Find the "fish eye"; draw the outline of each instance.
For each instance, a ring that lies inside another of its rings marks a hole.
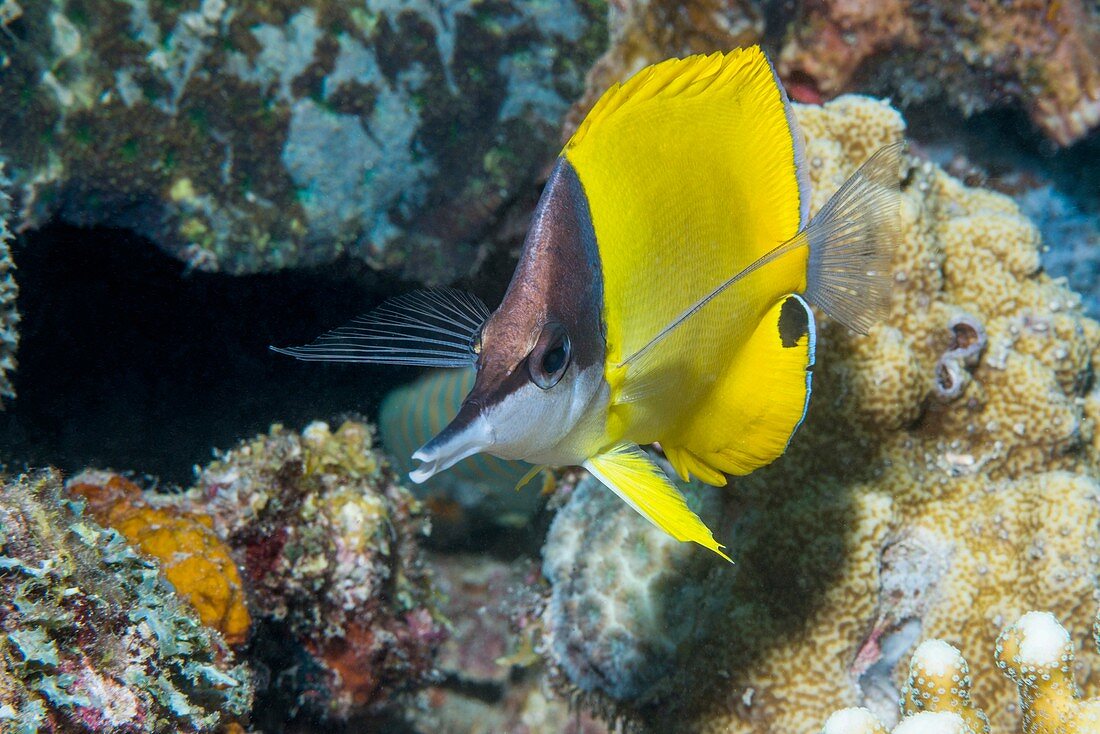
[[[528,367],[532,381],[543,390],[549,389],[558,383],[568,367],[571,357],[571,345],[568,334],[564,327],[558,323],[551,323],[546,325],[528,359]]]

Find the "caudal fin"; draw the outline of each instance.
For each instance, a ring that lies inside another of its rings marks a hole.
[[[872,324],[884,317],[888,309],[892,276],[890,268],[894,250],[900,237],[899,214],[900,155],[905,144],[899,142],[881,148],[851,176],[812,219],[801,235],[810,247],[806,298],[829,315],[859,333],[867,334]]]

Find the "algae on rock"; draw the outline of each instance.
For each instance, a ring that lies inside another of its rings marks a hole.
[[[600,47],[604,21],[588,2],[577,0],[483,3],[468,0],[269,3],[262,0],[206,0],[184,3],[47,0],[22,4],[17,17],[0,19],[0,149],[9,160],[22,226],[34,227],[56,214],[74,223],[130,227],[195,268],[241,273],[320,264],[346,254],[412,279],[440,283],[463,276],[479,262],[487,233],[508,203],[529,188],[556,149],[559,120],[583,86],[583,74]]]
[[[606,522],[633,524],[635,542],[562,543],[553,532],[544,551],[546,569],[590,566],[598,556],[608,568],[598,575],[554,575],[546,615],[544,649],[570,691],[605,713],[652,727],[701,732],[813,731],[838,707],[866,705],[889,722],[905,676],[905,654],[924,637],[945,638],[965,650],[989,650],[1005,622],[1034,607],[1052,610],[1078,645],[1089,636],[1097,585],[1100,503],[1098,482],[1100,395],[1092,377],[1100,366],[1100,325],[1082,315],[1078,296],[1040,272],[1037,228],[1004,196],[961,184],[934,165],[910,158],[902,172],[902,243],[894,258],[895,283],[890,316],[863,338],[821,318],[813,396],[805,424],[779,461],[723,489],[717,534],[736,564],[703,566],[690,554],[669,554],[638,530],[646,524],[627,510],[611,521],[592,493],[576,493],[571,511],[580,536]],[[895,109],[869,98],[846,95],[821,107],[795,105],[804,132],[815,211],[874,150],[903,136],[905,124]],[[629,598],[615,583],[637,583],[626,558],[647,553],[668,565],[663,600],[649,592],[645,608],[618,607],[616,623],[631,634],[610,637],[607,646],[587,648],[556,639],[564,630],[596,624],[593,611]],[[975,701],[998,731],[1016,725],[1015,692],[994,666],[983,661],[971,668]],[[571,672],[587,654],[583,669],[645,670],[648,664],[666,672],[667,681],[628,689]],[[678,611],[684,598],[698,598],[693,631],[671,646],[663,626],[644,623],[664,607]],[[1094,648],[1086,645],[1078,657],[1090,671],[1100,664]],[[1095,673],[1077,681],[1092,696],[1100,687]]]
[[[0,488],[0,729],[7,731],[153,732],[172,731],[215,732],[249,716],[253,694],[251,673],[236,661],[219,634],[205,627],[186,603],[181,602],[157,566],[136,553],[116,531],[103,528],[83,515],[83,503],[65,499],[58,473],[45,471],[6,480]]]

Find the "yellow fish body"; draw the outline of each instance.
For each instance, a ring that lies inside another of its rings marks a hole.
[[[420,482],[478,451],[546,466],[583,465],[646,518],[679,540],[692,540],[722,555],[721,547],[663,472],[639,446],[659,442],[679,476],[723,486],[727,474],[746,474],[780,457],[806,412],[815,347],[814,305],[863,333],[886,306],[890,249],[897,230],[898,146],[890,146],[869,159],[813,219],[808,219],[809,187],[801,140],[786,94],[763,52],[754,47],[658,63],[605,93],[566,145],[541,197],[519,263],[503,302],[493,314],[469,294],[431,290],[404,296],[305,347],[285,351],[297,357],[456,367],[477,364],[476,383],[452,423],[412,456],[423,464],[409,475]]]

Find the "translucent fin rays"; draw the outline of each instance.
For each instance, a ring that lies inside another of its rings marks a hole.
[[[473,367],[477,359],[475,343],[480,330],[490,315],[490,311],[480,299],[469,293],[453,289],[432,289],[411,292],[388,300],[374,310],[353,320],[346,325],[328,332],[309,345],[287,348],[270,347],[274,351],[307,361],[328,361],[435,367]]]

